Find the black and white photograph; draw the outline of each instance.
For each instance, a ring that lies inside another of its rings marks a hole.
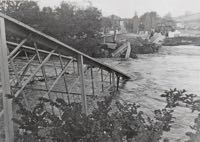
[[[200,0],[195,0],[0,0],[0,142],[200,142]]]

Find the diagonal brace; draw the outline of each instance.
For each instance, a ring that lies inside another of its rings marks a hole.
[[[68,67],[73,60],[72,58],[67,64],[68,65],[65,65],[64,69],[62,71],[59,75],[51,86],[49,90],[46,94],[45,96],[48,95],[49,95],[49,94],[53,89],[56,84],[66,71]]]
[[[17,45],[17,46],[8,56],[8,60],[20,49],[25,42],[27,42],[28,38],[25,38],[25,39],[21,41],[21,43]]]
[[[49,54],[37,68],[34,72],[26,81],[21,88],[22,89],[20,89],[15,93],[15,97],[19,97],[18,96],[23,90],[26,86],[31,80],[35,75],[41,68],[50,58],[51,56],[55,51],[56,50],[52,50]]]

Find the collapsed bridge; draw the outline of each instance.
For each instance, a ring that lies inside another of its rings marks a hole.
[[[4,120],[4,124],[2,124],[0,132],[5,134],[5,142],[14,142],[14,130],[12,121],[14,109],[12,100],[7,98],[7,95],[12,95],[16,97],[22,97],[24,103],[29,110],[35,105],[33,100],[40,96],[44,96],[52,100],[61,97],[69,103],[74,102],[82,102],[83,113],[88,114],[88,98],[97,94],[103,95],[104,94],[109,94],[110,88],[118,90],[120,82],[130,78],[128,75],[114,68],[104,64],[85,54],[61,42],[56,39],[36,30],[29,26],[10,17],[0,13],[0,72],[1,76],[0,81],[0,88],[1,100],[3,104],[0,108],[0,118]],[[10,41],[5,39],[14,39]]]

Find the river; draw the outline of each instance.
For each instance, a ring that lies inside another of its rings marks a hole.
[[[163,108],[166,104],[164,99],[159,96],[165,91],[163,90],[169,90],[170,88],[185,89],[190,93],[200,94],[200,47],[196,46],[175,46],[167,47],[167,46],[161,48],[158,53],[152,54],[138,55],[138,59],[132,59],[128,61],[122,61],[110,60],[107,64],[113,64],[116,68],[116,66],[121,70],[132,76],[132,80],[127,82],[122,93],[120,97],[128,102],[136,102],[141,105],[141,109],[145,111],[148,115],[152,115],[152,111],[156,109]],[[176,107],[174,114],[176,118],[175,123],[172,128],[170,132],[164,134],[164,137],[168,137],[172,141],[182,141],[188,138],[184,133],[192,130],[188,126],[193,125],[193,121],[196,115],[195,113],[191,113],[190,109],[183,107]]]

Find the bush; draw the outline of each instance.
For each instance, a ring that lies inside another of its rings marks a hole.
[[[123,103],[119,101],[114,100],[112,96],[108,96],[102,101],[97,101],[97,107],[87,116],[82,113],[82,107],[80,103],[75,103],[67,104],[64,100],[59,98],[54,102],[48,99],[44,98],[39,98],[39,103],[35,105],[32,111],[26,109],[22,103],[20,99],[11,97],[14,101],[19,107],[17,112],[20,117],[18,118],[14,118],[13,120],[18,126],[16,142],[23,142],[27,141],[32,142],[52,142],[50,141],[59,142],[120,142],[124,141],[129,142],[158,142],[161,138],[163,131],[169,131],[172,123],[173,123],[172,110],[168,108],[160,109],[154,111],[155,116],[154,118],[146,117],[139,109],[140,106],[134,103],[133,104]],[[45,106],[52,106],[58,110],[60,116],[57,115],[48,111]],[[113,109],[113,102],[115,106]]]
[[[191,108],[192,112],[196,111],[199,112],[200,112],[200,99],[197,98],[197,95],[192,94],[188,94],[187,95],[186,90],[178,90],[175,88],[174,90],[170,89],[169,91],[165,91],[165,93],[161,95],[161,97],[165,97],[167,102],[166,108],[173,108],[177,106],[185,104],[185,106]],[[200,113],[199,113],[197,118],[194,119],[194,121],[195,125],[190,127],[196,132],[187,132],[186,134],[189,138],[189,140],[185,142],[199,142],[200,140]]]
[[[169,91],[166,91],[160,96],[166,98],[167,103],[164,109],[159,109],[154,111],[154,118],[147,117],[140,109],[140,106],[134,103],[130,104],[114,100],[112,96],[105,97],[103,101],[97,101],[97,107],[87,116],[82,113],[82,107],[80,103],[75,103],[67,104],[64,100],[59,98],[54,102],[46,98],[41,97],[38,102],[32,110],[27,110],[22,103],[21,98],[15,98],[12,96],[8,96],[9,98],[13,98],[14,102],[18,105],[17,113],[19,117],[12,120],[18,125],[17,136],[15,139],[16,142],[64,142],[131,142],[159,142],[164,131],[170,131],[170,129],[173,124],[174,117],[172,115],[173,110],[176,106],[185,105],[187,107],[191,108],[192,112],[196,111],[200,111],[200,101],[195,94],[187,94],[185,90],[170,89]],[[193,132],[187,132],[186,134],[189,138],[188,142],[200,142],[200,113],[194,121],[195,125],[190,127],[195,131]],[[57,110],[60,115],[57,115],[48,111],[47,106],[51,106],[57,109]],[[164,142],[170,141],[168,139],[164,139]]]

